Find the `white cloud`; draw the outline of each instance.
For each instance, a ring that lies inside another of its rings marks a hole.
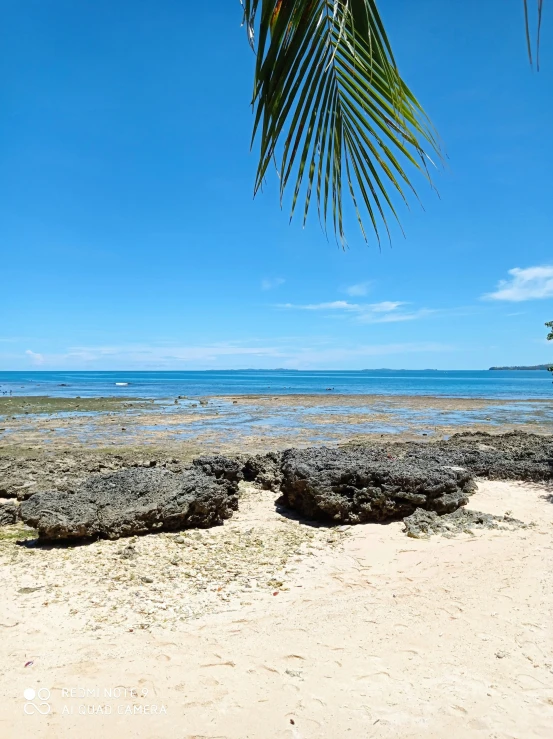
[[[29,357],[33,365],[41,365],[45,363],[45,359],[43,355],[39,353],[33,352],[33,351],[29,349],[30,350],[26,350],[25,354]]]
[[[383,302],[372,304],[369,306],[373,312],[383,313],[394,311],[399,307],[406,303],[400,302],[383,301]]]
[[[358,304],[340,300],[338,301],[327,302],[312,304],[284,304],[279,307],[313,311],[326,310],[339,310],[356,313],[372,311],[373,312],[389,312],[395,310],[405,303],[399,302],[384,301],[379,303],[369,304]]]
[[[348,295],[356,297],[359,296],[364,296],[368,293],[372,283],[371,281],[364,282],[352,285],[346,288],[345,291]]]
[[[422,309],[412,312],[407,312],[389,313],[382,315],[364,314],[359,316],[358,321],[361,323],[390,323],[417,320],[423,318],[436,312],[436,311],[428,309]]]
[[[400,301],[385,301],[369,304],[353,303],[342,300],[315,304],[283,304],[277,307],[291,309],[313,311],[329,311],[353,316],[355,321],[361,323],[385,323],[416,320],[434,312],[428,309],[421,309],[409,312],[400,309],[407,303]]]
[[[553,266],[544,265],[525,268],[514,268],[509,271],[510,279],[500,281],[495,292],[482,295],[483,299],[516,302],[553,297]]]
[[[346,301],[334,301],[315,304],[296,304],[288,303],[277,306],[282,308],[313,311],[324,310],[354,310],[357,306]]]
[[[273,278],[269,279],[263,279],[261,282],[261,290],[270,290],[275,288],[279,286],[286,281],[282,278]]]
[[[278,348],[274,347],[252,346],[241,346],[229,343],[203,346],[188,346],[182,347],[173,345],[163,346],[136,345],[120,346],[84,347],[73,348],[64,356],[68,360],[79,360],[89,362],[112,359],[116,362],[125,361],[134,364],[142,362],[161,366],[165,364],[196,362],[212,362],[224,357],[267,356],[276,357],[281,356]]]

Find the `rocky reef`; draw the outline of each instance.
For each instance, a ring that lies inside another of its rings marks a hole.
[[[10,500],[0,504],[0,526],[4,526],[14,524],[18,517],[18,507],[15,502]]]
[[[465,506],[475,487],[474,477],[545,482],[553,479],[553,437],[515,432],[505,434],[464,433],[436,443],[386,442],[335,448],[317,447],[253,455],[211,455],[190,459],[108,456],[93,452],[64,453],[58,457],[4,458],[0,475],[0,526],[12,524],[19,518],[37,530],[42,540],[100,537],[114,538],[155,531],[214,526],[231,516],[238,504],[241,480],[280,493],[279,504],[302,515],[332,523],[356,523],[414,517],[408,524],[410,532],[419,527],[423,534],[447,524],[446,516]],[[460,512],[450,524],[469,524]]]
[[[520,480],[540,482],[553,479],[553,437],[519,432],[512,432],[499,435],[483,433],[468,433],[456,434],[448,440],[429,444],[401,443],[386,446],[386,450],[393,458],[402,460],[413,459],[444,465],[461,466],[471,471],[475,476],[491,479]]]
[[[205,528],[219,524],[232,515],[238,504],[237,484],[222,477],[218,479],[197,468],[175,473],[162,469],[149,469],[133,468],[106,475],[92,476],[72,492],[46,491],[37,493],[21,503],[20,516],[24,523],[38,530],[39,538],[44,541],[95,537],[116,538],[165,530],[176,530],[193,527]]]
[[[356,523],[391,520],[410,515],[418,507],[441,514],[450,512],[467,503],[476,486],[470,472],[460,467],[442,465],[424,460],[375,459],[364,449],[343,450],[339,449],[318,448],[302,450],[289,450],[283,454],[282,462],[281,505],[291,508],[308,517],[339,523]]]
[[[464,508],[460,508],[453,512],[440,516],[432,511],[428,511],[418,508],[415,512],[403,520],[405,533],[412,538],[428,538],[435,533],[450,538],[460,533],[467,533],[472,534],[473,529],[490,529],[511,530],[521,528],[526,528],[530,525],[508,515],[500,516],[475,511]]]

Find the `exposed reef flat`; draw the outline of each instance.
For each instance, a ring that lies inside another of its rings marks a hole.
[[[11,449],[17,454],[30,451],[40,453],[62,449],[116,450],[123,455],[142,449],[163,449],[166,454],[178,457],[196,455],[204,452],[232,454],[241,451],[249,454],[322,444],[338,445],[355,441],[362,443],[389,439],[420,441],[443,439],[463,430],[497,433],[520,430],[541,434],[550,433],[553,427],[553,398],[524,401],[416,396],[326,395],[225,396],[200,398],[175,397],[160,401],[120,398],[0,398],[0,451]]]
[[[151,407],[152,401],[147,399],[128,397],[123,398],[115,397],[61,397],[39,396],[2,396],[0,400],[0,419],[5,419],[13,416],[24,415],[69,413],[73,414],[88,413],[124,412],[133,409],[145,409]]]

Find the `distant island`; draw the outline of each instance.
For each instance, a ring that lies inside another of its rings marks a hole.
[[[553,369],[553,363],[551,364],[545,364],[530,366],[493,366],[488,369],[490,370],[548,370]]]

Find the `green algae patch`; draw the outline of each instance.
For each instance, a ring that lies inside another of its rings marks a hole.
[[[4,420],[13,416],[44,414],[98,412],[123,412],[133,409],[142,409],[149,408],[154,402],[138,398],[102,397],[84,398],[76,397],[70,398],[42,396],[13,396],[0,398],[0,417]]]
[[[36,530],[21,524],[16,524],[14,525],[0,527],[0,542],[5,541],[12,541],[37,539],[38,535]]]

